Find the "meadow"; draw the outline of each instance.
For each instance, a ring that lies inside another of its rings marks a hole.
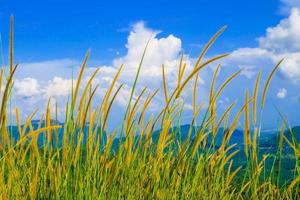
[[[141,59],[128,100],[128,104],[122,123],[115,131],[109,131],[107,127],[110,111],[123,85],[117,86],[116,82],[122,72],[123,64],[118,70],[105,95],[97,107],[93,109],[94,96],[99,86],[92,85],[92,80],[98,75],[98,68],[85,85],[82,80],[90,54],[87,53],[67,103],[64,123],[58,123],[58,115],[50,112],[54,108],[48,103],[43,115],[37,123],[33,124],[34,112],[21,124],[19,109],[11,110],[9,105],[13,92],[14,75],[19,67],[14,64],[13,33],[13,21],[11,27],[9,66],[0,72],[1,107],[0,116],[0,199],[300,199],[300,183],[299,148],[296,133],[287,125],[287,121],[283,117],[275,152],[260,152],[261,120],[269,85],[282,60],[274,67],[265,83],[261,85],[260,71],[257,75],[253,91],[248,91],[245,87],[244,102],[237,113],[231,112],[236,103],[229,104],[225,112],[217,113],[216,103],[222,92],[235,77],[239,75],[240,70],[228,77],[220,87],[216,88],[215,84],[220,67],[217,67],[211,81],[208,107],[197,101],[198,76],[202,69],[229,55],[223,54],[207,59],[206,52],[226,28],[220,29],[205,45],[196,62],[192,71],[187,73],[183,56],[178,66],[177,88],[169,90],[165,74],[165,69],[162,64],[163,90],[151,93],[146,88],[138,93],[136,89],[147,46]],[[178,129],[183,107],[178,101],[189,83],[193,85],[193,117],[185,137],[181,138],[182,131]],[[161,91],[164,95],[164,105],[160,112],[146,119],[145,115],[153,98]],[[285,158],[285,145],[291,149],[290,158],[293,162],[290,178],[282,181],[282,164]],[[237,123],[242,120],[244,125],[242,150],[230,142],[236,129]],[[9,117],[15,112],[16,130],[12,130]],[[244,162],[236,162],[234,158],[241,154]],[[259,89],[263,92],[262,98],[258,98]],[[200,116],[200,112],[206,113]]]

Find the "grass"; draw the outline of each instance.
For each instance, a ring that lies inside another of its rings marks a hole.
[[[19,137],[15,141],[11,136],[12,132],[8,129],[10,112],[8,105],[13,92],[13,78],[18,66],[13,64],[13,19],[12,17],[10,40],[10,59],[8,75],[3,69],[0,74],[0,87],[4,91],[1,97],[0,129],[0,199],[300,199],[300,184],[299,149],[298,142],[294,140],[290,141],[284,134],[287,122],[283,120],[279,149],[276,155],[260,155],[257,144],[259,139],[261,119],[256,119],[257,113],[261,116],[267,94],[268,87],[281,61],[273,69],[263,89],[263,96],[260,102],[257,98],[260,80],[260,71],[257,75],[253,95],[246,90],[244,104],[230,122],[228,117],[234,114],[230,112],[235,105],[233,102],[224,113],[217,113],[216,102],[224,89],[240,72],[233,73],[219,88],[215,90],[215,82],[219,68],[217,68],[212,81],[208,106],[203,117],[199,118],[199,113],[203,108],[203,104],[197,105],[197,98],[198,76],[201,70],[208,65],[229,55],[224,54],[202,61],[208,49],[217,38],[224,31],[224,27],[210,40],[204,48],[191,72],[186,75],[184,59],[182,55],[178,70],[178,84],[174,90],[168,90],[164,66],[162,68],[163,92],[165,100],[165,105],[159,113],[146,120],[145,113],[154,97],[160,91],[150,92],[145,88],[136,99],[133,98],[146,50],[139,66],[121,127],[112,132],[107,131],[107,121],[112,106],[123,85],[117,86],[116,83],[122,70],[121,65],[102,101],[96,109],[92,109],[93,97],[98,87],[91,84],[98,71],[97,69],[86,84],[82,93],[79,90],[90,52],[87,53],[66,107],[64,124],[57,124],[57,112],[53,116],[49,102],[37,128],[33,126],[32,122],[35,112],[27,118],[25,123],[22,127],[20,123],[19,109],[15,110]],[[178,104],[178,100],[188,84],[194,81],[193,107],[194,118],[190,125],[200,124],[193,138],[189,130],[189,137],[180,143],[177,139],[180,133],[173,128],[175,124],[180,118],[183,108]],[[232,158],[239,153],[229,142],[238,122],[244,114],[244,133],[246,165],[236,166]],[[282,149],[283,140],[294,150],[295,167],[292,179],[283,183],[279,182],[281,166]],[[219,147],[213,143],[220,127],[224,127],[222,143]],[[154,143],[152,136],[154,129],[161,129],[158,140]],[[112,147],[117,133],[121,131],[121,136],[116,149]],[[38,137],[43,137],[43,146],[38,144]],[[270,167],[265,164],[270,159],[275,160]],[[250,127],[254,127],[254,136],[250,135]],[[63,132],[61,141],[59,141],[59,131]],[[251,120],[249,115],[251,107],[253,115]],[[267,174],[266,167],[272,172]],[[256,106],[259,101],[261,106]]]

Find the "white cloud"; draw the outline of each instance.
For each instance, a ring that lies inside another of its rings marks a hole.
[[[300,9],[295,7],[291,11],[289,17],[282,20],[280,22],[277,26],[268,28],[266,32],[266,36],[259,38],[259,44],[261,48],[268,50],[271,54],[271,58],[273,59],[274,63],[283,58],[285,59],[280,68],[280,72],[287,78],[293,82],[296,82],[300,80],[300,57],[299,59],[300,51]],[[288,2],[294,2],[293,0]]]
[[[15,94],[22,97],[26,98],[33,97],[46,98],[60,96],[65,96],[69,95],[72,87],[72,80],[70,79],[65,79],[61,77],[54,77],[52,80],[48,81],[40,81],[36,79],[27,77],[26,78],[20,79],[16,79],[14,84]]]
[[[25,77],[27,78],[19,79],[15,80],[14,86],[15,90],[15,94],[19,96],[28,97],[32,97],[40,94],[40,86],[37,80],[29,77]]]
[[[298,8],[293,8],[289,17],[282,20],[280,22],[277,26],[268,28],[266,31],[266,36],[262,37],[259,38],[259,45],[261,48],[270,50],[278,53],[295,52],[300,51],[300,9]]]
[[[277,93],[277,98],[282,99],[286,98],[287,94],[287,90],[284,88],[280,88]]]
[[[280,21],[279,24],[274,27],[267,28],[265,36],[259,37],[258,39],[259,45],[255,48],[241,48],[234,51],[225,61],[227,65],[235,65],[242,69],[241,75],[243,75],[250,79],[254,77],[255,72],[257,72],[259,68],[273,67],[278,61],[284,58],[284,61],[281,65],[279,69],[281,74],[286,78],[292,82],[296,83],[300,81],[300,13],[300,9],[295,7],[291,9],[290,14],[288,17]]]
[[[259,68],[260,68],[272,65],[274,61],[273,60],[273,53],[268,51],[268,50],[260,48],[241,48],[232,52],[228,57],[224,59],[225,66],[231,67],[237,67],[242,70],[241,75],[247,77],[245,78],[252,79],[256,75],[258,67]]]
[[[64,79],[61,77],[54,77],[53,80],[50,81],[46,84],[45,85],[43,89],[44,95],[45,97],[50,98],[48,97],[62,96],[66,96],[70,94],[72,87],[72,79]]]
[[[153,93],[156,89],[160,89],[158,96],[154,101],[158,109],[163,104],[162,81],[162,64],[165,65],[167,84],[168,82],[168,88],[174,88],[177,83],[177,77],[178,69],[182,48],[182,44],[180,39],[171,34],[165,37],[158,38],[160,31],[150,29],[145,26],[144,22],[137,22],[132,28],[128,37],[128,41],[126,45],[127,53],[124,57],[116,58],[113,62],[113,67],[116,68],[123,64],[125,64],[121,74],[119,83],[125,83],[124,89],[121,92],[118,100],[120,104],[125,104],[124,99],[129,96],[134,79],[142,57],[143,52],[148,41],[151,38],[149,42],[138,81],[137,91],[141,91],[145,86]],[[186,71],[189,72],[192,70],[191,64],[191,60],[186,54],[185,58],[186,66]],[[204,80],[200,78],[199,83],[204,85]],[[184,93],[184,96],[191,96],[187,93]]]
[[[152,30],[146,27],[143,22],[139,22],[133,26],[133,28],[129,35],[128,40],[126,47],[128,50],[126,55],[122,57],[115,59],[113,62],[114,67],[117,67],[124,63],[124,68],[122,76],[128,84],[133,82],[133,78],[138,68],[145,47],[148,40],[151,38],[146,53],[142,68],[140,81],[141,84],[150,82],[157,87],[160,82],[161,78],[162,68],[162,64],[165,64],[166,68],[171,69],[178,65],[179,57],[182,48],[180,39],[172,35],[170,35],[164,38],[157,38],[159,31]],[[169,73],[172,70],[168,70]]]
[[[294,83],[298,83],[300,80],[300,51],[298,52],[290,53],[275,55],[273,59],[279,61],[277,60],[284,58],[284,61],[279,69],[281,73],[282,74],[292,82]]]
[[[139,64],[139,62],[146,44],[148,40],[150,40],[149,44],[144,62],[147,66],[148,63],[153,64],[158,64],[160,65],[167,60],[171,60],[178,56],[178,54],[181,50],[181,40],[173,35],[170,35],[164,38],[157,38],[158,34],[162,31],[153,30],[146,27],[145,26],[144,22],[137,22],[132,28],[130,32],[126,46],[128,50],[127,55],[119,59],[116,59],[115,62],[118,63],[118,61],[122,63]],[[136,66],[130,65],[128,67],[134,67]]]

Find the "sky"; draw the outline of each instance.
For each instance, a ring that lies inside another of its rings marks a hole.
[[[209,58],[222,53],[231,53],[228,57],[211,65],[201,72],[198,102],[207,102],[211,77],[218,63],[222,65],[221,70],[218,76],[217,87],[234,72],[242,70],[240,74],[225,90],[218,102],[218,108],[221,112],[231,103],[236,100],[237,104],[236,111],[243,104],[246,87],[251,93],[258,71],[262,72],[262,84],[266,82],[267,77],[274,66],[281,58],[285,59],[271,83],[263,116],[263,128],[277,128],[280,122],[279,112],[287,117],[291,125],[299,125],[300,112],[298,112],[300,105],[300,0],[245,0],[239,1],[233,0],[163,1],[98,1],[94,0],[78,1],[42,1],[0,0],[0,28],[2,47],[0,52],[2,65],[6,66],[8,61],[9,19],[12,13],[15,18],[15,63],[21,63],[15,78],[13,107],[19,107],[25,116],[34,111],[36,107],[43,109],[49,97],[53,98],[53,104],[58,100],[60,113],[63,118],[64,104],[70,92],[72,81],[72,72],[75,76],[87,50],[91,48],[91,55],[84,80],[87,81],[95,68],[100,67],[100,72],[96,79],[94,84],[100,84],[100,89],[96,93],[96,99],[102,98],[120,64],[124,64],[120,79],[117,84],[124,83],[124,87],[118,97],[112,113],[110,122],[112,127],[117,126],[119,122],[120,111],[124,109],[142,53],[148,39],[152,37],[146,55],[137,89],[141,91],[145,85],[151,93],[160,88],[159,93],[150,108],[148,115],[155,113],[163,105],[162,80],[162,64],[166,65],[166,72],[169,89],[175,87],[178,66],[181,53],[184,52],[185,61],[187,65],[187,72],[191,71],[196,59],[202,48],[212,35],[222,26],[227,25],[227,29],[211,48],[205,58]],[[183,95],[186,111],[186,123],[191,119],[191,86],[189,86]],[[258,94],[261,96],[262,88]]]

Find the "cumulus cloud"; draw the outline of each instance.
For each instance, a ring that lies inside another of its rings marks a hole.
[[[27,78],[19,79],[15,80],[14,86],[15,90],[15,94],[19,96],[27,97],[32,97],[40,94],[40,88],[39,84],[37,80],[29,77],[25,77]]]
[[[160,66],[167,61],[172,61],[177,58],[181,50],[181,40],[173,35],[170,35],[164,38],[156,38],[161,31],[152,30],[146,27],[145,26],[144,22],[139,22],[133,26],[133,28],[129,35],[128,40],[126,47],[128,51],[125,56],[118,59],[114,60],[114,65],[118,65],[126,63],[126,68],[137,68],[137,67],[142,56],[143,51],[148,40],[150,40],[146,53],[144,61],[144,66],[150,67],[151,66]]]
[[[287,90],[284,88],[280,88],[278,91],[276,96],[278,97],[276,98],[282,99],[286,98],[287,94]]]
[[[280,68],[280,70],[281,74],[282,74],[292,82],[298,84],[300,80],[300,50],[299,52],[289,53],[284,54],[274,55],[274,60],[278,60],[282,58],[284,58],[284,61]]]
[[[14,84],[15,94],[17,95],[25,98],[34,97],[46,98],[60,96],[65,96],[69,95],[72,87],[72,80],[70,79],[65,79],[61,77],[54,77],[52,80],[48,81],[40,81],[34,78],[25,77],[27,78],[20,79],[16,79]]]
[[[50,81],[46,84],[45,85],[43,89],[44,95],[45,96],[48,98],[50,97],[61,96],[66,96],[70,94],[72,87],[72,79],[64,79],[61,77],[54,77],[53,80]]]
[[[119,98],[119,103],[124,104],[124,98],[130,94],[132,84],[141,60],[143,52],[148,41],[149,42],[143,63],[138,82],[137,90],[140,91],[145,87],[146,87],[153,92],[157,89],[162,89],[158,96],[154,101],[155,107],[159,108],[162,104],[163,97],[162,88],[162,65],[165,65],[167,84],[168,82],[168,88],[175,88],[177,81],[178,64],[179,65],[182,48],[182,43],[180,39],[171,34],[165,37],[159,37],[160,31],[151,29],[145,26],[145,22],[137,22],[132,28],[129,34],[126,46],[127,50],[127,54],[121,57],[117,58],[113,61],[113,68],[118,68],[121,64],[125,64],[119,81],[125,84],[124,88],[121,92]],[[189,72],[192,70],[191,60],[188,55],[185,55],[186,71]],[[200,78],[199,83],[204,85],[204,80]],[[189,92],[185,92],[182,96],[189,96]]]
[[[283,63],[280,68],[280,72],[287,78],[294,82],[298,82],[300,79],[300,61],[299,57],[300,53],[300,9],[295,7],[292,9],[289,17],[282,20],[280,22],[277,26],[268,28],[264,37],[259,37],[259,44],[260,48],[268,50],[272,54],[269,56],[273,59],[274,63],[283,58],[286,60]]]
[[[300,81],[300,12],[300,8],[292,8],[288,17],[280,21],[278,25],[266,29],[266,34],[258,38],[258,43],[257,47],[253,48],[241,48],[236,50],[230,55],[226,61],[226,65],[235,65],[239,67],[242,71],[241,75],[243,75],[251,79],[259,68],[266,68],[267,66],[272,67],[280,60],[284,57],[284,61],[281,65],[279,69],[281,74],[286,78],[292,82],[296,83]]]
[[[127,54],[125,56],[118,58],[113,61],[113,66],[117,67],[124,63],[124,68],[121,79],[128,84],[132,83],[135,74],[139,66],[146,43],[150,39],[147,49],[145,57],[143,61],[142,70],[140,76],[140,85],[144,86],[149,84],[156,88],[160,86],[162,74],[162,64],[165,64],[168,77],[170,75],[175,67],[178,66],[179,56],[182,49],[180,39],[172,35],[162,38],[158,38],[159,31],[154,30],[147,28],[143,22],[139,22],[133,26],[131,31],[128,37],[128,41],[126,45],[127,50]]]
[[[292,9],[289,17],[282,20],[280,22],[277,26],[267,28],[265,36],[259,38],[259,46],[264,49],[267,49],[274,52],[278,53],[295,52],[300,51],[300,9],[296,7]]]

